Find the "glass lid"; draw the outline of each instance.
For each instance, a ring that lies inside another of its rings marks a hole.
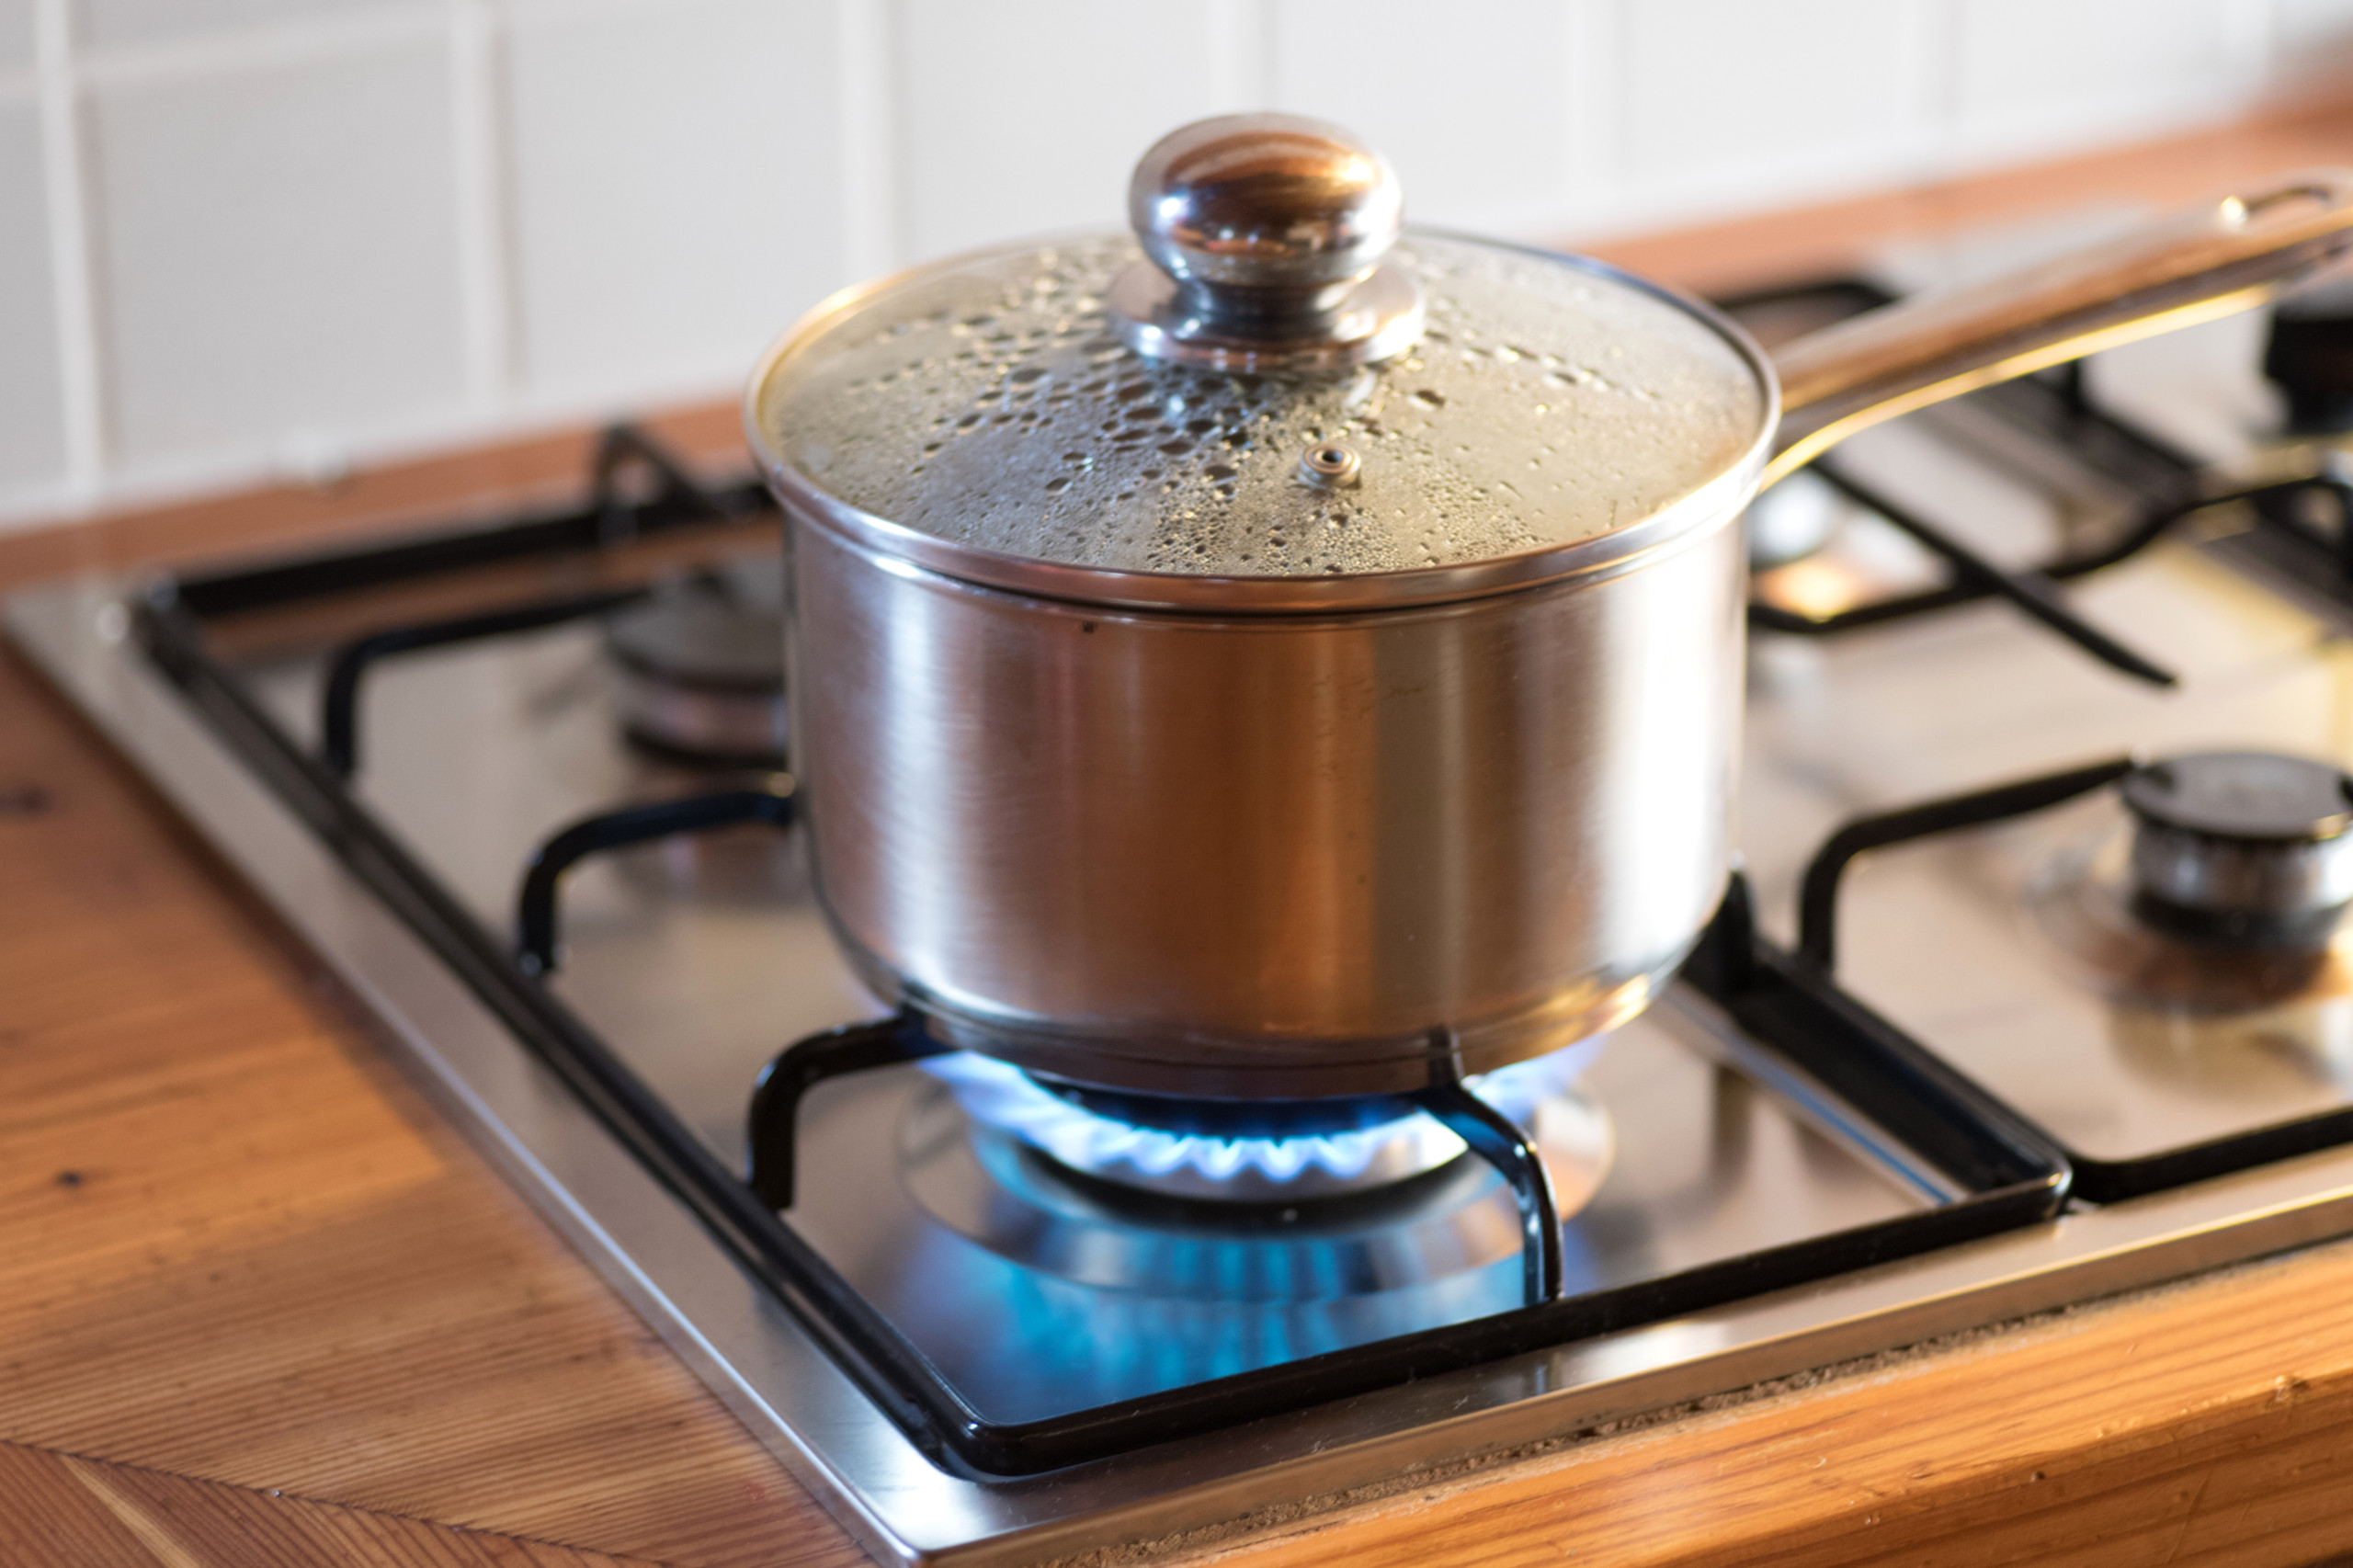
[[[1252,580],[1411,573],[1538,556],[1620,534],[1728,478],[1745,492],[1768,432],[1770,384],[1752,347],[1710,314],[1594,263],[1421,232],[1399,238],[1395,178],[1377,156],[1321,122],[1246,115],[1187,127],[1147,153],[1130,196],[1136,235],[1083,236],[977,254],[921,268],[824,307],[769,356],[748,409],[755,446],[787,484],[904,532],[982,557],[1116,573]]]

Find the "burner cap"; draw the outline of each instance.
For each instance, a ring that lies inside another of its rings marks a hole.
[[[2152,924],[2178,935],[2259,945],[2294,945],[2325,938],[2353,892],[2353,778],[2326,764],[2276,754],[2236,752],[2191,755],[2149,766],[2126,778],[2120,789],[2136,821],[2131,857],[2136,911]]]
[[[696,689],[752,693],[779,692],[784,685],[782,642],[782,570],[779,562],[764,559],[732,562],[708,572],[658,583],[647,598],[610,616],[607,625],[608,645],[617,660],[646,676]]]
[[[2353,824],[2353,779],[2333,767],[2294,756],[2256,752],[2197,754],[2154,764],[2129,775],[2120,786],[2126,801],[2139,819],[2211,838],[2244,841],[2314,843],[2339,837]]]
[[[781,562],[764,558],[730,562],[714,570],[658,584],[647,598],[607,618],[605,645],[620,675],[625,727],[632,742],[662,755],[715,767],[782,767],[785,713]]]

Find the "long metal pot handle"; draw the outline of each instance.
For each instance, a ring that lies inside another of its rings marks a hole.
[[[1771,353],[1782,391],[1782,419],[1764,483],[1771,484],[1847,435],[1904,412],[2091,352],[2253,306],[2353,247],[2353,170],[2317,169],[2279,176],[2255,190],[2214,199],[2139,231],[1994,281],[1883,307],[1786,344]]]

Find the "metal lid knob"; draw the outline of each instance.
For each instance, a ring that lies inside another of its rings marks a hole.
[[[1230,369],[1343,366],[1388,358],[1419,338],[1425,315],[1420,290],[1401,264],[1382,262],[1401,228],[1403,203],[1399,183],[1385,159],[1340,127],[1298,116],[1254,114],[1213,118],[1183,127],[1154,145],[1138,164],[1130,187],[1129,216],[1150,261],[1120,275],[1108,296],[1111,313],[1130,346],[1149,356]]]

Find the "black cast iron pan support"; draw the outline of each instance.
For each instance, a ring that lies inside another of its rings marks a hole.
[[[585,819],[555,834],[531,857],[517,899],[517,965],[527,974],[542,977],[558,968],[558,888],[563,873],[590,855],[684,834],[755,822],[785,828],[794,820],[790,790],[726,791],[634,806]],[[904,1010],[887,1020],[852,1025],[811,1037],[781,1051],[761,1074],[747,1114],[752,1188],[773,1210],[789,1209],[793,1199],[797,1108],[809,1088],[828,1078],[942,1055],[951,1049],[930,1037],[915,1011]],[[1548,1170],[1524,1131],[1463,1085],[1458,1043],[1449,1030],[1438,1028],[1429,1034],[1428,1085],[1403,1098],[1437,1119],[1495,1170],[1513,1193],[1523,1224],[1526,1300],[1537,1305],[1561,1296],[1564,1276],[1561,1221]]]
[[[548,629],[610,612],[645,597],[651,590],[641,585],[552,598],[444,619],[395,627],[355,639],[335,651],[331,659],[322,695],[319,753],[321,761],[339,778],[350,778],[358,766],[357,709],[362,678],[376,663],[397,654]],[[676,457],[640,429],[624,424],[608,427],[600,438],[594,461],[592,504],[597,542],[608,544],[638,535],[644,517],[653,510],[712,522],[733,521],[750,515],[745,501],[736,494],[716,494],[698,484]],[[660,483],[652,498],[633,504],[622,497],[620,476],[631,462],[644,465]]]
[[[1956,1222],[1968,1213],[2006,1213],[2012,1224],[2049,1219],[2059,1210],[2072,1177],[2064,1154],[2054,1142],[1923,1046],[1838,987],[1822,967],[1781,949],[1758,933],[1747,881],[1735,870],[1722,905],[1679,977],[1726,1011],[1748,1037],[1767,1046],[1870,1121],[1892,1133],[1971,1195],[1938,1213]]]
[[[2312,473],[2258,483],[2239,483],[2208,470],[2197,458],[2098,403],[2080,358],[2040,373],[1978,390],[1968,400],[2021,430],[2068,448],[2089,470],[2143,500],[2136,519],[2114,540],[2089,550],[2064,551],[2029,570],[2003,569],[1954,540],[1937,525],[1849,476],[1836,464],[1811,464],[1819,476],[1945,560],[1950,579],[1938,588],[1871,601],[1818,618],[1757,600],[1746,611],[1751,629],[1804,636],[1824,636],[1907,619],[1991,597],[2004,598],[2111,666],[2157,685],[2172,685],[2173,676],[2076,617],[2055,591],[2056,585],[2118,564],[2156,541],[2185,517],[2233,502],[2253,502],[2259,521],[2330,558],[2346,582],[2353,585],[2353,462],[2336,449],[2321,449]],[[1800,305],[1828,306],[1835,321],[1893,302],[1899,297],[1871,279],[1855,278],[1749,293],[1715,301],[1736,316]],[[2326,494],[2336,502],[2342,525],[2332,533],[2315,530],[2302,520],[2295,500],[2307,491]]]
[[[1549,1170],[1522,1129],[1463,1085],[1459,1045],[1451,1030],[1438,1028],[1430,1033],[1430,1084],[1408,1097],[1456,1135],[1476,1154],[1493,1167],[1513,1192],[1521,1217],[1526,1300],[1531,1306],[1555,1300],[1563,1294],[1564,1273],[1562,1223]]]
[[[1953,580],[1945,586],[1879,600],[1816,618],[1757,600],[1747,606],[1748,625],[1756,631],[1806,636],[1827,636],[1908,619],[1992,597],[2004,598],[2110,666],[2158,686],[2175,685],[2177,676],[2086,622],[2056,593],[2057,585],[2119,564],[2153,543],[2191,515],[2233,502],[2254,501],[2262,519],[2304,537],[2300,526],[2283,524],[2288,498],[2315,490],[2333,495],[2341,506],[2353,512],[2353,476],[2340,460],[2329,460],[2315,474],[2282,481],[2209,491],[2153,505],[2116,541],[2096,550],[2061,556],[2037,568],[2016,572],[1997,566],[1925,518],[1831,464],[1817,461],[1810,470],[1847,496],[1881,517],[1947,562]],[[2346,551],[2353,553],[2353,531],[2347,531]]]
[[[773,1210],[787,1210],[794,1199],[797,1115],[801,1099],[814,1085],[836,1076],[912,1062],[952,1051],[927,1032],[920,1013],[911,1008],[881,1020],[851,1025],[807,1038],[779,1053],[761,1073],[749,1107],[747,1130],[753,1191]],[[1438,1119],[1498,1173],[1514,1195],[1523,1226],[1526,1300],[1531,1306],[1556,1300],[1563,1290],[1564,1270],[1561,1221],[1549,1172],[1524,1131],[1463,1085],[1458,1044],[1449,1029],[1431,1031],[1427,1086],[1398,1097]]]
[[[2052,807],[2123,778],[2139,766],[2132,758],[2121,757],[2048,776],[1995,787],[1849,822],[1832,834],[1808,865],[1801,885],[1799,955],[1826,975],[1835,966],[1837,890],[1847,865],[1859,854],[1967,827],[1987,825]]]
[[[2131,649],[2075,613],[2061,597],[2054,579],[2040,571],[2008,572],[1968,545],[1824,459],[1812,465],[1815,474],[1849,498],[1874,512],[1945,561],[1957,584],[1975,587],[2004,599],[2112,667],[2154,685],[2168,687],[2178,683],[2177,676]]]
[[[321,709],[319,755],[321,762],[338,778],[350,778],[358,766],[357,710],[362,678],[376,663],[396,654],[548,629],[611,611],[644,597],[649,590],[641,587],[603,591],[536,602],[472,615],[392,628],[353,640],[334,652],[324,684]]]
[[[1711,994],[1729,999],[1745,1026],[1763,1030],[1750,997],[1768,969],[1779,969],[1780,983],[1819,992],[1859,1012],[1832,980],[1838,883],[1845,867],[1857,854],[1961,828],[1985,825],[2061,804],[2121,778],[2141,766],[2128,757],[1851,821],[1829,837],[1809,866],[1801,889],[1800,952],[1794,960],[1779,958],[1750,936],[1755,957],[1736,960],[1724,944],[1707,941],[1685,973]],[[1993,1114],[2026,1129],[2063,1160],[2072,1194],[2094,1204],[2118,1201],[2353,1142],[2353,1107],[2345,1107],[2131,1158],[2104,1159],[2082,1153],[1972,1085],[1967,1091]],[[1742,889],[1735,922],[1754,932]],[[1803,1044],[1782,1038],[1775,1041],[1796,1055]],[[1937,1072],[1958,1082],[1960,1074],[1938,1062]],[[1905,1041],[1906,1052],[1923,1051]]]
[[[575,551],[596,539],[594,515],[571,514],[179,584],[167,581],[131,607],[141,642],[159,672],[332,855],[497,1016],[523,1048],[659,1181],[935,1463],[986,1477],[1036,1475],[1667,1319],[2049,1219],[2065,1192],[2065,1171],[1926,1053],[1756,936],[1737,888],[1685,973],[1725,1001],[1764,1049],[1801,1068],[1967,1187],[1960,1199],[1802,1242],[1614,1285],[1588,1281],[1546,1303],[1350,1346],[1101,1406],[1005,1424],[976,1411],[932,1362],[779,1215],[607,1044],[538,983],[206,647],[202,619],[455,569]],[[931,1052],[911,1018],[890,1021],[877,1054]],[[686,524],[660,509],[642,521],[651,530]]]
[[[660,482],[651,504],[678,504],[712,520],[729,520],[745,515],[746,509],[737,499],[713,494],[696,482],[679,459],[646,432],[625,422],[608,426],[601,434],[592,467],[592,502],[598,515],[600,535],[606,544],[636,536],[646,503],[632,503],[623,496],[620,479],[631,462],[642,463]]]
[[[790,1209],[794,1197],[798,1110],[802,1099],[813,1086],[833,1077],[907,1063],[949,1053],[953,1048],[931,1037],[915,1011],[904,1008],[891,1017],[841,1027],[802,1040],[780,1051],[760,1073],[751,1099],[747,1119],[751,1188],[770,1210]]]
[[[784,789],[724,791],[636,805],[584,819],[557,833],[532,854],[517,898],[516,963],[525,973],[539,977],[552,972],[558,965],[557,892],[563,874],[589,855],[676,835],[757,822],[784,829],[793,821],[793,805],[789,781]]]

